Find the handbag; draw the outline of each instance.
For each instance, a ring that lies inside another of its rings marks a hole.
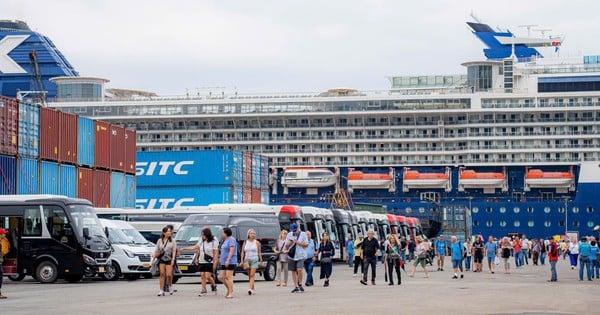
[[[292,258],[292,260],[295,256],[296,250],[296,244],[295,244],[291,246],[288,251],[288,257]]]
[[[159,276],[158,260],[157,258],[151,266],[149,271],[152,276]]]
[[[320,262],[322,263],[320,264],[328,264],[332,262],[332,261],[331,257],[324,257],[326,258],[321,258]]]
[[[211,263],[213,260],[213,256],[207,254],[204,249],[204,244],[206,243],[202,242],[202,248],[204,256],[204,260],[208,263]]]

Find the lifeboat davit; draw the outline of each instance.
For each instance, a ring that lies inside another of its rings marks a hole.
[[[391,168],[389,173],[365,173],[361,171],[350,170],[348,176],[347,180],[348,184],[348,189],[352,190],[355,189],[387,189],[393,192],[394,184],[394,172]]]
[[[281,180],[281,185],[287,188],[313,188],[328,187],[334,185],[336,182],[336,174],[327,168],[288,168],[284,170]]]
[[[485,193],[493,193],[496,188],[502,188],[505,192],[508,188],[506,182],[506,177],[505,173],[501,172],[477,172],[473,170],[460,170],[459,179],[459,190],[464,190],[464,188],[483,188]]]
[[[446,173],[420,172],[415,170],[405,169],[403,177],[403,186],[405,193],[411,189],[430,188],[445,188],[447,191],[451,190],[450,181],[450,173],[448,168]]]
[[[540,169],[527,169],[525,177],[525,181],[526,189],[533,188],[569,188],[574,187],[575,178],[572,172],[546,172]]]

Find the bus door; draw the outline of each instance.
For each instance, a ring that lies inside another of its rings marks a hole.
[[[5,215],[7,216],[0,216],[0,228],[7,230],[6,240],[2,240],[2,248],[6,251],[4,247],[8,248],[8,253],[4,257],[4,262],[2,265],[3,274],[10,277],[12,279],[19,276],[17,267],[17,263],[19,255],[19,248],[18,244],[19,236],[19,228],[21,225],[22,220],[21,216]]]

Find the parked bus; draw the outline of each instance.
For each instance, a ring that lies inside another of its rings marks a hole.
[[[10,251],[4,258],[3,270],[11,280],[19,281],[28,275],[42,283],[54,283],[59,277],[70,282],[77,282],[85,276],[91,276],[104,273],[106,267],[109,263],[112,249],[95,212],[90,202],[86,200],[50,195],[7,195],[0,197],[0,226],[9,232],[7,236],[11,245]]]
[[[390,229],[391,233],[397,235],[398,237],[402,236],[402,233],[399,225],[398,220],[396,216],[392,214],[386,214],[388,221],[390,224]]]
[[[330,209],[323,209],[325,220],[325,229],[328,234],[331,241],[335,248],[335,252],[332,259],[338,260],[342,260],[342,248],[343,248],[342,244],[345,243],[345,238],[339,238],[338,235],[337,225],[335,219],[334,212]]]
[[[310,231],[312,235],[312,239],[316,241],[318,245],[321,241],[322,237],[322,233],[326,231],[325,218],[325,213],[322,211],[325,209],[314,207],[301,207],[304,217],[304,221],[306,225],[306,231]]]
[[[343,260],[347,258],[346,256],[347,254],[346,241],[348,240],[348,236],[351,236],[354,241],[356,238],[353,231],[352,222],[352,217],[348,211],[341,209],[331,209],[335,220],[336,228],[340,246],[340,259]]]
[[[400,234],[406,238],[408,242],[409,241],[414,241],[413,237],[412,239],[411,236],[410,231],[407,220],[407,217],[397,215],[399,216],[396,216],[400,231],[399,235]]]

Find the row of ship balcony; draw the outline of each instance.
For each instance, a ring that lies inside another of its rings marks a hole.
[[[453,165],[458,164],[462,165],[466,164],[495,165],[502,162],[505,166],[511,164],[520,165],[524,164],[531,165],[540,164],[571,165],[586,161],[597,161],[598,156],[580,157],[582,158],[568,157],[558,159],[554,158],[529,158],[507,159],[496,158],[492,159],[470,159],[466,158],[460,159],[440,159],[434,158],[426,160],[424,159],[390,159],[364,160],[348,158],[334,157],[327,159],[326,163],[329,165],[335,165],[341,167],[378,166],[401,165]],[[289,158],[275,159],[271,163],[271,167],[304,166],[322,166],[324,161],[302,161],[301,158]]]

